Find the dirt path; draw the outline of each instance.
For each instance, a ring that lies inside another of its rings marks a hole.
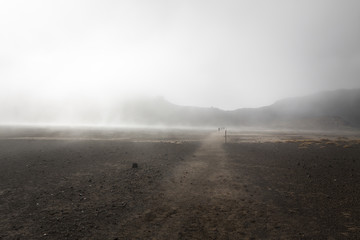
[[[231,165],[227,158],[226,153],[223,148],[223,136],[217,132],[208,137],[194,155],[178,164],[160,188],[161,191],[158,197],[154,196],[154,201],[157,205],[147,210],[132,222],[131,224],[140,228],[138,237],[145,238],[155,237],[157,239],[229,239],[235,239],[240,236],[244,236],[246,234],[241,231],[242,227],[237,226],[240,222],[235,219],[239,216],[238,211],[233,211],[244,192],[240,185],[234,178],[235,178],[231,171]],[[128,234],[133,236],[134,232]],[[127,223],[126,230],[129,227]]]
[[[231,177],[231,173],[230,173],[226,154],[222,146],[222,136],[216,133],[214,133],[207,138],[202,145],[194,155],[177,166],[170,181],[165,184],[166,192],[166,197],[177,203],[182,203],[192,201],[209,201],[213,198],[230,198],[234,193],[224,183]]]

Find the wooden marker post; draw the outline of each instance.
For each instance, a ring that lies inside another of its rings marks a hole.
[[[227,130],[225,130],[225,137],[224,135],[225,139],[225,145],[227,142]]]

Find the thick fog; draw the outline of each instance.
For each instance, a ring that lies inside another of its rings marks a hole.
[[[23,122],[38,123],[117,123],[125,117],[115,113],[130,99],[160,96],[174,104],[187,106],[210,107],[231,110],[246,107],[257,107],[269,105],[282,98],[301,96],[327,90],[360,88],[360,2],[356,0],[334,0],[214,1],[203,0],[195,1],[133,1],[88,1],[83,0],[47,1],[8,0],[0,2],[0,123],[19,123]]]

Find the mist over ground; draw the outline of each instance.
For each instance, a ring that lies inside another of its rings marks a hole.
[[[0,7],[0,239],[238,239],[360,239],[360,8],[359,0],[176,0],[64,0],[60,1],[38,0],[2,0]]]
[[[342,92],[343,96],[325,106],[311,104],[321,101],[311,97],[307,100],[300,98],[301,108],[297,104],[297,97],[305,97],[313,94],[341,89],[355,90],[360,88],[360,18],[358,1],[339,1],[335,0],[297,1],[161,1],[63,1],[59,2],[40,0],[31,1],[16,0],[2,2],[0,8],[0,124],[112,125],[127,124],[196,126],[201,125],[257,126],[278,127],[340,126],[358,126],[357,100],[352,101]],[[292,97],[296,99],[278,102]]]
[[[67,100],[66,104],[46,101],[40,102],[16,102],[0,106],[2,114],[1,124],[14,125],[19,125],[78,126],[117,127],[149,127],[212,128],[222,127],[259,129],[334,130],[348,130],[360,128],[360,89],[345,90],[323,92],[302,97],[284,99],[267,106],[259,108],[243,108],[231,111],[227,111],[212,107],[208,108],[189,106],[180,106],[172,103],[161,97],[136,98],[105,104],[90,100],[76,101]]]

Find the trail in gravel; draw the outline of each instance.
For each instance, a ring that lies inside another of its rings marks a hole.
[[[237,225],[243,222],[236,220],[239,216],[239,211],[234,211],[239,200],[241,202],[241,196],[245,194],[245,190],[241,188],[241,184],[235,178],[231,170],[231,163],[227,160],[227,155],[223,147],[223,136],[219,133],[213,133],[206,139],[198,150],[191,156],[178,164],[164,181],[159,195],[154,197],[155,205],[133,220],[132,225],[140,228],[135,231],[139,233],[139,237],[155,237],[159,239],[219,239],[244,235],[245,233],[241,232],[242,226]],[[133,237],[135,230],[128,233]],[[129,230],[129,225],[125,228]]]

